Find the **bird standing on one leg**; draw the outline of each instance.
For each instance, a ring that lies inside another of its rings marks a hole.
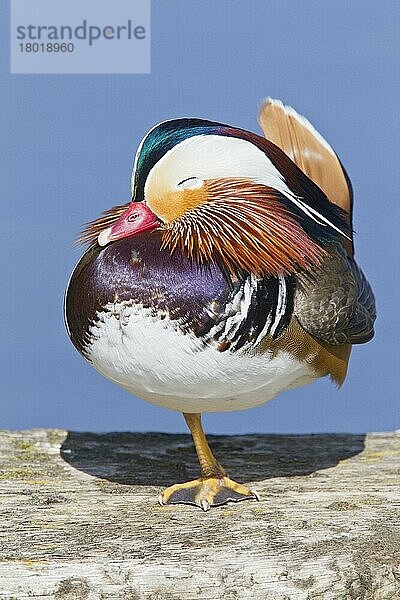
[[[136,154],[132,177],[132,202],[109,210],[85,229],[80,240],[91,244],[71,275],[66,295],[66,324],[73,344],[99,372],[136,395],[155,404],[182,412],[190,429],[200,464],[200,479],[167,488],[160,497],[161,504],[192,503],[206,510],[211,506],[257,497],[250,489],[229,479],[211,452],[201,426],[200,413],[241,410],[264,403],[283,391],[328,375],[340,385],[345,379],[351,346],[372,339],[375,308],[372,290],[353,258],[352,219],[352,194],[350,182],[334,151],[308,121],[278,101],[267,100],[260,111],[260,122],[266,138],[235,127],[199,119],[180,119],[163,122],[152,129],[142,141]]]

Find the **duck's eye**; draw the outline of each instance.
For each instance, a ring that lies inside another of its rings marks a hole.
[[[134,221],[140,216],[139,213],[133,213],[126,219],[130,222]]]
[[[185,179],[179,182],[177,185],[180,189],[192,189],[201,188],[204,184],[204,180],[194,176]]]

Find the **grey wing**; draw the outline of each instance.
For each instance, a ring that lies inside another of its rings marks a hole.
[[[322,264],[310,273],[303,273],[298,276],[298,285],[295,299],[294,312],[301,325],[308,333],[333,345],[364,343],[372,339],[374,332],[374,322],[376,317],[375,300],[371,287],[363,273],[354,260],[346,256],[344,252],[338,249]]]

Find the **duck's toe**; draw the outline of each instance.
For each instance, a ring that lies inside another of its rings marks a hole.
[[[211,507],[225,504],[231,501],[236,502],[253,499],[258,500],[258,495],[247,487],[232,480],[225,476],[220,478],[213,477],[205,478],[201,478],[181,484],[176,484],[166,488],[159,497],[159,502],[161,505],[174,504],[188,504],[197,506],[206,511]]]

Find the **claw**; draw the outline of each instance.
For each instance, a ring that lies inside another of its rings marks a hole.
[[[201,507],[205,513],[206,512],[209,510],[210,510],[210,506],[208,502],[207,501],[203,499],[200,503]]]
[[[159,506],[164,506],[164,502],[163,499],[162,494],[159,494],[158,497],[158,503],[161,505]]]

